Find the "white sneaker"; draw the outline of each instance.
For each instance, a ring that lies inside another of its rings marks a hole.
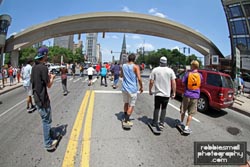
[[[45,149],[50,150],[51,150],[55,149],[58,142],[58,140],[56,139],[54,140],[53,140],[50,146]]]

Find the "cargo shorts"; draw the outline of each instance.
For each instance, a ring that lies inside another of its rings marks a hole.
[[[192,116],[195,115],[196,111],[197,113],[197,107],[198,99],[189,98],[184,96],[183,97],[182,102],[180,108],[181,113],[186,113],[184,112],[188,111],[188,115]]]

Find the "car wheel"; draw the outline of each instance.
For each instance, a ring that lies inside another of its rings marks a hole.
[[[208,102],[208,100],[206,96],[202,95],[201,95],[199,99],[198,98],[197,108],[199,112],[206,112],[208,109],[208,105],[209,107]]]

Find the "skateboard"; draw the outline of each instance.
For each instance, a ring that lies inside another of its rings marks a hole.
[[[176,119],[175,122],[175,126],[181,134],[182,135],[188,135],[192,132],[185,132],[184,130],[185,126],[183,125],[181,125],[181,121],[178,119]]]
[[[147,123],[152,132],[156,135],[160,135],[162,131],[161,130],[159,127],[159,126],[154,127],[154,126],[151,125],[152,121],[153,120],[149,120],[148,123]]]
[[[53,140],[55,140],[56,138],[57,142],[57,143],[53,148],[47,149],[47,151],[52,152],[56,150],[63,136],[63,130],[58,131],[54,130],[51,130],[50,135]]]
[[[130,130],[132,126],[133,125],[129,125],[123,120],[121,121],[122,125],[122,128],[125,130]]]

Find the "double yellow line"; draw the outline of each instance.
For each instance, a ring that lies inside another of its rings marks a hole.
[[[75,165],[76,157],[79,141],[83,141],[79,144],[81,144],[81,167],[89,167],[90,153],[90,142],[91,132],[92,120],[94,105],[94,99],[95,95],[94,91],[90,91],[88,90],[85,95],[77,115],[76,120],[73,127],[68,144],[65,154],[63,162],[62,167],[74,167]],[[86,115],[82,140],[80,139],[79,138],[82,128],[85,112],[86,114]],[[86,111],[86,109],[88,105],[87,114]]]

